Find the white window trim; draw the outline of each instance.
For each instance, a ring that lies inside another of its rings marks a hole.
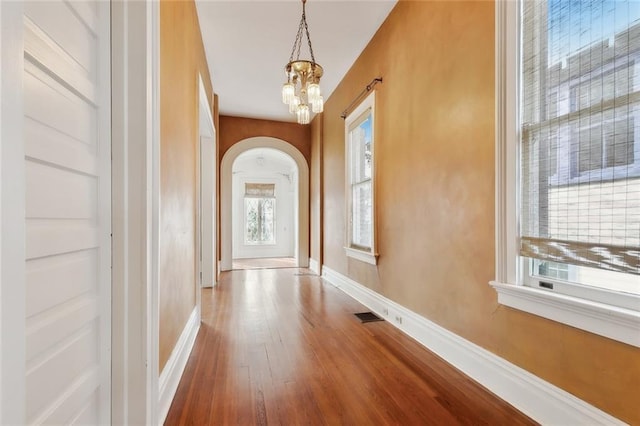
[[[519,129],[517,125],[518,85],[518,37],[509,36],[517,33],[518,17],[518,1],[500,0],[496,4],[496,137],[496,279],[490,282],[498,294],[498,303],[640,348],[640,311],[626,309],[541,289],[524,286],[522,276],[525,267],[518,261],[517,248],[518,233],[517,214],[518,191],[517,144]]]
[[[377,254],[372,254],[368,252],[349,247],[344,247],[347,256],[373,265],[377,265]]]
[[[376,157],[375,152],[377,143],[375,133],[376,118],[375,115],[375,89],[345,118],[345,175],[346,221],[345,252],[347,256],[360,261],[374,265],[377,265],[377,261],[378,257],[376,231],[375,171]],[[349,141],[349,129],[352,123],[356,120],[369,108],[371,109],[372,123],[372,145],[371,150],[372,154],[371,177],[372,220],[371,231],[371,250],[369,251],[357,248],[351,246],[351,236],[352,222],[351,224],[352,210],[351,181],[350,175],[351,171],[351,153]]]

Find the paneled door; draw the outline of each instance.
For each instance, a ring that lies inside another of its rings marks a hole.
[[[48,0],[40,2],[27,1],[24,5],[24,71],[23,76],[24,114],[26,249],[26,419],[28,424],[109,424],[110,414],[111,184],[110,179],[110,4],[105,1],[75,1]]]

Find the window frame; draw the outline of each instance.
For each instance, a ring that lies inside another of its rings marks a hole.
[[[377,260],[379,255],[377,251],[376,225],[375,178],[376,163],[375,148],[376,144],[375,127],[376,122],[375,111],[375,90],[372,90],[370,94],[345,118],[345,189],[346,221],[345,252],[347,256],[373,265],[377,265]],[[371,203],[372,207],[371,216],[371,248],[365,248],[352,242],[353,228],[353,224],[352,220],[353,214],[352,173],[352,163],[353,157],[350,140],[350,133],[355,124],[359,122],[370,109],[371,119]]]
[[[520,132],[521,128],[518,115],[520,90],[518,77],[520,52],[519,17],[520,1],[498,0],[496,4],[495,13],[496,32],[495,36],[496,60],[495,68],[496,100],[496,148],[495,152],[496,174],[496,208],[495,212],[496,234],[496,278],[490,283],[497,292],[498,303],[640,348],[640,303],[636,303],[637,298],[629,295],[630,306],[638,306],[638,310],[592,300],[579,293],[567,294],[561,292],[561,285],[551,290],[527,285],[525,276],[529,271],[529,261],[518,254],[518,231],[519,169],[518,165]]]

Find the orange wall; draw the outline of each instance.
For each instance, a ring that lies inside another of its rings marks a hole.
[[[294,123],[238,117],[224,116],[220,116],[219,121],[219,139],[220,143],[219,158],[220,163],[226,151],[234,144],[248,138],[260,136],[265,136],[277,138],[289,143],[296,147],[304,156],[309,163],[310,159],[310,126],[305,126]]]
[[[640,374],[640,351],[636,348],[499,305],[495,292],[488,284],[494,275],[494,3],[486,1],[400,1],[325,105],[322,128],[323,214],[324,264],[425,317],[625,421],[640,424],[639,394]],[[372,266],[346,257],[343,249],[345,236],[344,123],[339,114],[365,86],[377,75],[385,79],[377,88],[376,155],[376,188],[379,265]]]
[[[159,304],[160,322],[159,363],[161,372],[195,306],[195,276],[196,154],[196,145],[199,135],[198,107],[199,91],[198,75],[202,74],[209,100],[209,105],[213,105],[212,87],[203,48],[194,1],[167,1],[160,3],[160,33],[161,62],[160,69],[161,89],[161,148],[160,265]]]

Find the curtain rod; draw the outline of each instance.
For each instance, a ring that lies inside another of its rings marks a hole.
[[[346,119],[347,115],[347,112],[352,108],[355,103],[359,100],[366,94],[372,90],[376,84],[381,83],[382,83],[383,79],[382,77],[377,77],[372,80],[365,88],[362,92],[360,92],[357,96],[342,113],[341,116],[342,119]]]

